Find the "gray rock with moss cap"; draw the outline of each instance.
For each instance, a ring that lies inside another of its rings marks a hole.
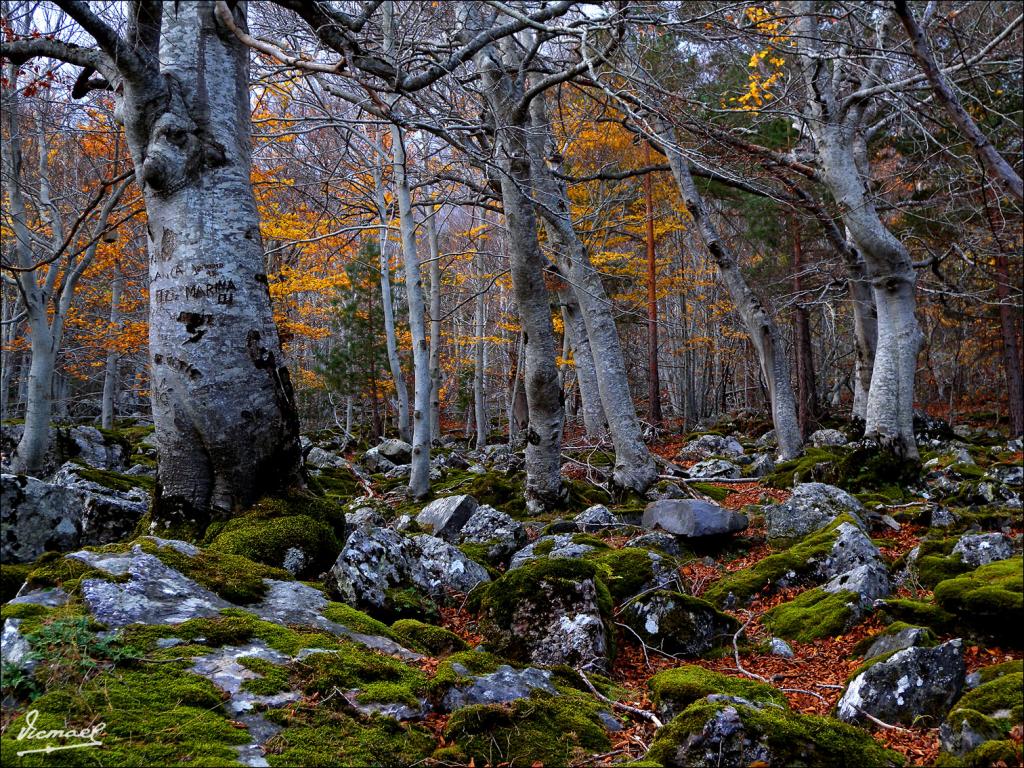
[[[577,559],[594,550],[593,546],[583,543],[576,543],[572,534],[545,535],[519,551],[513,556],[509,566],[509,570],[520,568],[529,562],[542,557],[552,559]]]
[[[711,604],[699,599],[668,590],[657,590],[633,599],[621,609],[620,614],[623,620],[640,638],[647,645],[668,654],[690,656],[699,656],[729,640],[738,627],[736,620],[714,608]]]
[[[962,536],[952,550],[952,555],[959,555],[961,562],[972,567],[977,567],[997,561],[1011,558],[1014,553],[1013,539],[1002,533],[985,533],[983,534],[970,534]]]
[[[651,529],[659,529],[675,535],[690,538],[727,534],[745,529],[750,523],[745,515],[725,509],[714,503],[695,499],[662,499],[648,504],[642,518],[642,526]]]
[[[764,512],[768,538],[788,540],[798,539],[823,528],[843,514],[850,514],[863,528],[862,517],[865,508],[858,500],[844,490],[827,484],[814,482],[796,485],[790,499],[783,503],[766,507]]]
[[[850,681],[836,707],[837,716],[844,721],[852,723],[867,723],[866,713],[888,723],[915,724],[923,717],[932,725],[937,725],[960,695],[965,682],[965,666],[962,640],[954,639],[934,648],[913,647],[898,651],[891,656],[873,664]]]
[[[527,535],[524,526],[508,515],[488,505],[482,505],[477,508],[459,532],[459,543],[489,545],[486,557],[489,562],[503,561],[527,544]]]
[[[447,541],[455,541],[460,531],[477,509],[479,505],[476,499],[469,495],[458,495],[439,498],[429,503],[416,517],[417,523],[424,529],[428,529],[436,536]]]
[[[483,704],[499,704],[529,697],[535,689],[552,694],[558,693],[552,681],[552,673],[548,670],[542,670],[531,667],[519,670],[504,664],[492,673],[478,676],[471,676],[469,670],[457,662],[453,663],[453,670],[462,677],[470,677],[470,682],[454,685],[441,699],[441,712],[452,712],[465,706]]]

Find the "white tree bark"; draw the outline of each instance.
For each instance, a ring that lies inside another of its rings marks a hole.
[[[870,386],[865,409],[865,437],[876,441],[899,456],[916,459],[918,455],[913,429],[913,406],[917,356],[923,340],[916,318],[915,273],[908,250],[888,229],[879,216],[856,161],[857,132],[864,104],[842,104],[834,90],[836,79],[833,68],[825,64],[813,5],[799,1],[795,5],[801,68],[807,93],[805,116],[817,153],[825,182],[837,204],[843,221],[859,253],[863,255],[877,313],[877,339]]]
[[[393,171],[399,211],[399,221],[414,365],[414,396],[412,432],[412,453],[409,492],[413,498],[422,498],[429,493],[430,453],[431,448],[430,413],[431,384],[429,351],[427,346],[425,322],[425,304],[419,258],[416,245],[415,228],[407,171],[407,161],[403,131],[393,123],[390,128],[392,141]]]
[[[382,169],[378,163],[374,165],[375,199],[380,225],[378,246],[380,279],[386,348],[390,371],[396,391],[399,432],[402,439],[408,441],[412,439],[410,424],[408,394],[400,362],[396,332],[394,305],[390,280],[390,267],[388,226],[389,216],[385,198]]]
[[[101,46],[121,52],[118,67],[125,73],[120,111],[147,208],[150,293],[150,340],[152,399],[158,457],[158,481],[153,510],[153,528],[203,525],[210,517],[229,515],[264,495],[302,482],[295,401],[273,319],[258,214],[250,180],[251,159],[248,50],[216,20],[212,1],[138,5],[145,15],[136,20],[137,46],[132,54],[106,39],[109,31],[100,30]],[[245,4],[237,4],[232,11],[237,26],[245,27]]]
[[[121,355],[114,349],[110,349],[105,360],[103,386],[101,404],[101,426],[105,429],[112,429],[114,422],[116,397],[118,377],[118,363]],[[120,325],[120,308],[123,280],[121,273],[120,266],[115,265],[115,274],[111,283],[111,298],[110,323],[112,328],[118,329]]]
[[[528,195],[531,188],[530,159],[528,144],[528,115],[517,107],[524,95],[523,82],[508,75],[520,56],[515,41],[506,38],[498,45],[489,45],[474,57],[482,80],[484,97],[495,124],[496,153],[503,207],[510,246],[510,273],[524,336],[525,390],[529,413],[529,423],[526,430],[526,493],[528,510],[537,511],[557,505],[565,497],[560,473],[562,432],[564,412],[556,362],[556,349],[548,291],[544,281],[545,262],[538,239],[537,224],[532,202]]]
[[[742,320],[757,353],[762,372],[768,388],[773,420],[781,455],[785,460],[801,454],[803,445],[790,373],[789,359],[777,325],[746,282],[734,255],[722,241],[715,226],[710,220],[702,198],[693,181],[686,158],[680,154],[674,129],[664,121],[656,118],[654,123],[685,205],[715,262],[719,273]]]
[[[482,248],[478,248],[475,255],[476,291],[474,313],[474,373],[473,382],[474,404],[474,418],[476,426],[476,448],[481,449],[487,444],[488,420],[486,410],[485,380],[486,372],[485,352],[486,348],[486,303],[484,253]]]
[[[658,477],[657,467],[642,439],[641,428],[633,402],[617,329],[608,298],[598,273],[591,264],[589,256],[572,223],[568,194],[563,183],[556,177],[547,164],[548,148],[552,139],[543,99],[539,95],[530,104],[532,122],[530,134],[531,168],[534,194],[560,269],[569,278],[570,288],[576,296],[589,343],[601,403],[615,451],[614,484],[623,489],[643,493]]]
[[[437,208],[429,212],[425,219],[425,224],[430,257],[429,273],[430,279],[430,311],[429,358],[430,380],[430,433],[435,442],[441,437],[440,408],[441,368],[440,363],[441,331],[441,283],[440,250],[436,222]]]

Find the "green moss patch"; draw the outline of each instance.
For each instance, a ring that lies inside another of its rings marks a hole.
[[[619,549],[603,549],[587,553],[583,559],[594,564],[600,577],[606,585],[615,603],[619,604],[638,594],[644,589],[650,587],[654,577],[654,570],[650,553],[645,549],[624,547]],[[672,566],[669,562],[666,571]]]
[[[269,765],[282,767],[333,768],[337,766],[374,766],[380,768],[402,768],[423,763],[437,745],[433,735],[419,726],[402,724],[391,718],[381,716],[355,717],[324,706],[271,710],[265,716],[284,728],[264,745]]]
[[[454,633],[442,627],[435,626],[412,619],[404,619],[395,622],[392,626],[392,630],[399,640],[412,649],[434,656],[445,656],[468,649],[467,643]]]
[[[731,492],[729,489],[706,482],[689,483],[690,488],[717,502],[722,501],[729,496]]]
[[[896,753],[885,749],[864,731],[829,717],[801,715],[786,709],[767,707],[761,709],[719,702],[697,701],[656,733],[656,739],[645,758],[666,765],[680,765],[678,751],[693,736],[699,736],[708,722],[725,706],[734,706],[743,724],[746,739],[763,744],[769,749],[771,765],[798,766],[854,765],[860,768],[875,768],[904,765],[904,759]]]
[[[260,678],[247,679],[242,684],[242,689],[259,696],[270,696],[289,689],[289,674],[287,668],[259,657],[250,656],[238,659],[240,665],[260,675]]]
[[[843,514],[838,517],[824,529],[811,534],[787,549],[772,555],[747,568],[729,574],[709,586],[703,597],[709,601],[720,605],[730,592],[741,600],[750,598],[770,584],[774,584],[791,572],[798,576],[809,573],[830,553],[837,537],[836,530],[843,522],[855,523],[851,516]]]
[[[658,672],[648,681],[652,702],[659,712],[676,715],[694,703],[713,693],[744,698],[749,701],[775,704],[788,709],[786,697],[771,685],[746,678],[734,677],[693,665]]]
[[[306,574],[320,573],[331,565],[340,550],[340,545],[333,531],[329,526],[305,515],[296,515],[266,520],[244,517],[229,521],[208,546],[208,551],[242,556],[259,563],[279,567],[283,564],[287,551],[293,547],[301,551],[309,558],[303,570]]]
[[[478,705],[465,707],[452,714],[444,731],[444,739],[455,744],[434,754],[435,759],[465,764],[472,760],[475,765],[530,765],[538,762],[553,766],[565,766],[610,749],[610,741],[596,713],[598,709],[592,700],[582,695],[552,695],[536,692],[528,699],[520,699],[508,705]]]
[[[362,702],[400,702],[413,706],[417,705],[419,697],[425,694],[427,689],[427,679],[419,669],[409,666],[394,658],[351,642],[342,641],[335,652],[310,655],[301,661],[294,662],[300,689],[309,694],[328,695],[336,688],[343,690],[360,690],[357,699]]]
[[[837,486],[852,493],[861,492],[872,492],[878,494],[889,503],[905,499],[904,489],[917,483],[921,475],[920,461],[902,459],[883,449],[868,445],[853,447],[844,446],[830,447],[808,447],[802,456],[779,464],[774,471],[764,478],[765,485],[779,488],[789,488],[798,483],[817,481]]]
[[[33,567],[29,562],[24,564],[5,564],[0,567],[0,602],[5,603],[14,598],[26,580]]]
[[[155,489],[155,478],[143,475],[129,475],[110,470],[95,469],[84,465],[79,465],[75,470],[75,474],[83,480],[89,481],[115,491],[126,492],[138,488],[150,493]]]
[[[24,714],[18,714],[4,731],[2,741],[2,762],[8,766],[94,765],[115,766],[192,765],[237,765],[238,754],[233,746],[249,742],[249,733],[233,724],[221,707],[223,696],[211,682],[176,665],[147,665],[140,669],[118,669],[98,675],[80,688],[72,686],[50,690],[32,702],[31,708],[40,711],[34,727],[41,730],[89,727],[102,722],[106,724],[101,747],[63,751],[57,763],[52,755],[38,754],[19,757],[15,753],[26,748],[26,743],[15,738],[25,723]],[[59,740],[38,743],[32,746],[58,745]]]
[[[1020,647],[1024,639],[1018,629],[1024,621],[1024,562],[1018,557],[985,565],[969,573],[939,583],[935,588],[934,597],[939,607],[955,615],[960,625],[1012,647]]]
[[[767,612],[763,618],[764,625],[777,636],[801,642],[808,642],[825,637],[833,637],[841,634],[857,619],[856,605],[859,599],[856,593],[848,591],[829,593],[819,587],[803,593],[793,600],[779,605]]]
[[[398,640],[397,636],[387,625],[356,609],[346,604],[337,602],[329,602],[322,614],[329,620],[342,625],[352,630],[363,634],[383,636],[394,640]]]

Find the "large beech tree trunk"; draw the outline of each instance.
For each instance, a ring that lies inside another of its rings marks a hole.
[[[298,422],[289,374],[284,365],[273,319],[258,214],[250,180],[250,123],[248,51],[216,22],[211,2],[163,3],[159,39],[159,73],[125,79],[121,113],[147,209],[150,294],[150,340],[152,402],[158,458],[158,479],[153,510],[153,528],[203,525],[211,517],[228,515],[266,494],[301,482]],[[234,8],[236,24],[245,25],[244,4]]]
[[[111,349],[108,353],[105,361],[103,385],[101,404],[101,426],[105,429],[113,429],[117,393],[118,365],[120,355],[116,349]],[[123,281],[119,264],[115,268],[115,275],[111,284],[111,298],[110,323],[112,328],[119,329],[121,316],[120,311],[120,305]]]
[[[524,386],[529,414],[526,430],[526,494],[528,510],[538,511],[553,506],[563,500],[564,490],[560,474],[562,430],[564,417],[562,393],[558,383],[555,342],[548,291],[544,278],[545,262],[538,239],[537,224],[532,202],[528,195],[531,188],[530,157],[528,145],[528,113],[517,108],[523,97],[523,80],[510,78],[506,64],[519,58],[514,42],[506,38],[499,43],[507,56],[502,54],[495,45],[488,46],[475,57],[483,81],[483,94],[495,124],[496,162],[499,170],[501,195],[510,246],[510,273],[524,337]]]

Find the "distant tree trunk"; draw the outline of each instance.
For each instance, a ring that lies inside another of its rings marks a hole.
[[[533,205],[527,194],[531,188],[530,152],[528,146],[528,117],[517,108],[524,96],[523,81],[509,77],[508,66],[520,58],[515,41],[505,38],[499,44],[486,47],[475,57],[482,78],[483,94],[496,125],[496,146],[502,201],[510,246],[510,273],[524,337],[525,392],[530,414],[526,440],[526,496],[528,509],[537,512],[560,503],[565,496],[561,476],[561,445],[564,411],[555,358],[556,351],[547,286],[544,279],[545,261],[540,247]]]
[[[937,100],[946,110],[949,116],[975,149],[987,174],[1019,202],[1024,200],[1024,183],[1011,164],[999,153],[960,102],[936,61],[926,34],[914,18],[906,0],[895,0],[895,10],[908,34],[914,56],[928,79]]]
[[[802,248],[799,225],[795,217],[791,217],[791,224],[793,243],[793,288],[797,303],[794,312],[794,348],[796,360],[797,378],[798,419],[802,437],[806,439],[812,422],[817,418],[817,399],[809,314],[802,302],[802,278],[801,271],[803,267]]]
[[[590,439],[599,442],[607,437],[607,424],[601,402],[594,363],[584,321],[580,312],[575,292],[564,281],[558,292],[563,311],[563,319],[567,337],[572,352],[581,408],[585,431]]]
[[[543,98],[538,96],[530,105],[532,123],[528,144],[534,193],[561,273],[567,277],[576,296],[589,341],[601,402],[616,455],[612,481],[619,488],[642,493],[658,478],[657,468],[642,438],[641,427],[633,401],[617,328],[600,275],[591,263],[587,250],[573,226],[567,190],[548,166],[549,162],[557,167],[560,163],[557,154],[546,150],[552,136]]]
[[[414,397],[411,465],[409,491],[412,498],[421,499],[430,491],[430,457],[431,443],[430,420],[430,402],[431,384],[429,355],[424,317],[426,311],[419,258],[417,250],[410,189],[407,175],[406,154],[403,130],[393,123],[391,129],[394,180],[400,218],[400,229],[414,367]]]
[[[659,426],[662,420],[659,370],[658,365],[658,319],[657,296],[657,268],[654,229],[654,214],[651,173],[647,173],[644,179],[646,217],[647,301],[648,363],[648,419],[652,425]],[[650,150],[647,144],[646,149],[646,157],[649,164]]]
[[[485,387],[485,353],[486,309],[484,253],[482,249],[478,248],[475,255],[476,285],[474,320],[474,335],[475,339],[473,391],[474,395],[474,416],[476,424],[476,448],[481,449],[487,444],[488,422],[486,414]]]
[[[381,224],[379,238],[379,264],[385,336],[389,366],[396,391],[398,414],[398,426],[401,439],[409,442],[412,438],[409,416],[408,394],[400,362],[396,331],[394,306],[390,278],[390,261],[388,253],[389,238],[388,233],[389,214],[385,199],[382,169],[378,166],[374,166],[374,173],[376,206]]]
[[[120,356],[116,349],[111,349],[107,355],[105,363],[101,409],[101,426],[105,429],[112,429],[114,423],[118,373],[118,364]],[[110,324],[112,329],[119,330],[120,326],[120,306],[123,280],[119,263],[115,268],[115,273],[111,285],[111,297]]]
[[[435,218],[437,214],[436,208],[428,213],[425,222],[430,258],[429,274],[430,278],[430,347],[429,362],[431,386],[430,395],[430,431],[433,442],[441,438],[440,405],[441,370],[440,361],[441,331],[441,286],[440,251]]]
[[[203,524],[212,516],[229,515],[265,494],[302,483],[296,407],[273,319],[258,214],[250,179],[251,152],[248,50],[216,21],[212,2],[146,5],[157,17],[140,20],[138,51],[146,55],[145,70],[126,77],[120,111],[147,208],[150,261],[150,339],[152,400],[158,456],[158,480],[152,515],[155,529],[175,524]],[[232,11],[236,25],[245,26],[245,5],[238,4]]]
[[[1004,368],[1008,387],[1008,399],[1010,422],[1013,434],[1017,436],[1024,434],[1024,377],[1022,377],[1020,349],[1018,342],[1018,324],[1014,319],[1014,309],[1010,295],[1010,280],[1007,254],[1001,248],[996,257],[996,292],[999,303],[999,310]]]
[[[803,446],[797,415],[796,402],[790,378],[790,367],[782,337],[774,321],[750,288],[741,272],[734,254],[728,250],[709,218],[702,199],[691,176],[687,160],[679,153],[674,128],[659,119],[657,131],[683,199],[717,266],[720,277],[728,290],[757,353],[762,373],[767,384],[773,419],[781,456],[786,459],[799,455]]]

